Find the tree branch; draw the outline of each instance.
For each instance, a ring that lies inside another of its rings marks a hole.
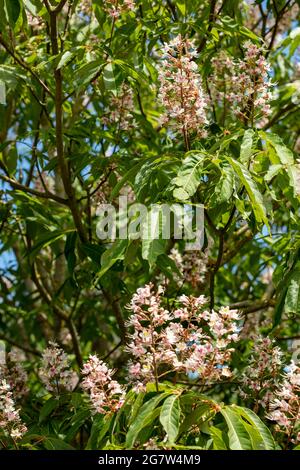
[[[50,296],[40,282],[39,277],[35,268],[34,263],[32,266],[32,278],[36,286],[42,297],[45,301],[52,309],[55,315],[66,323],[71,335],[73,347],[77,363],[81,369],[83,362],[78,335],[76,329],[75,325],[71,317],[69,316],[62,310],[56,305],[53,302]]]
[[[15,189],[31,194],[44,199],[51,199],[63,205],[67,205],[68,207],[68,201],[48,191],[44,193],[24,185],[15,180],[12,179],[7,176],[0,174],[0,179],[9,184]]]
[[[74,223],[80,238],[84,242],[86,241],[86,237],[82,223],[81,217],[78,210],[74,190],[72,186],[68,165],[65,159],[64,153],[63,134],[63,110],[62,105],[63,101],[62,80],[62,75],[61,70],[56,68],[54,72],[55,84],[55,110],[56,118],[55,122],[56,138],[56,151],[63,184],[65,192],[68,198],[68,203],[73,217]],[[56,56],[59,52],[58,42],[57,19],[57,14],[66,2],[62,1],[54,11],[48,9],[50,16],[50,36],[52,49],[52,53]]]
[[[3,38],[2,33],[0,33],[0,43],[11,57],[24,69],[32,75],[38,82],[43,89],[53,98],[54,98],[54,96],[51,91],[48,87],[40,78],[27,64],[27,63],[17,56],[10,48]]]
[[[0,340],[2,340],[20,349],[29,354],[31,354],[40,357],[43,355],[38,351],[34,349],[32,349],[9,338],[5,335],[0,333]]]
[[[211,0],[210,5],[210,9],[208,21],[208,27],[206,33],[206,34],[203,38],[198,47],[197,50],[198,53],[201,53],[204,48],[206,44],[208,35],[212,29],[215,19],[215,9],[217,1],[218,0]]]
[[[126,337],[127,333],[125,324],[122,311],[118,299],[113,299],[108,291],[101,286],[101,289],[106,299],[111,306],[115,316],[119,329],[121,341],[123,345],[126,341]]]

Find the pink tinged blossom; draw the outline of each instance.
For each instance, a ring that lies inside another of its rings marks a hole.
[[[161,375],[166,378],[168,372],[175,372],[185,374],[196,371],[202,380],[217,381],[231,374],[228,364],[234,349],[230,346],[237,338],[237,323],[240,319],[236,311],[232,311],[228,308],[221,308],[219,312],[203,310],[207,302],[203,296],[197,297],[182,295],[177,302],[181,307],[177,307],[166,315],[160,290],[154,291],[154,285],[150,284],[134,293],[129,309],[133,310],[134,321],[130,317],[128,324],[131,328],[136,322],[136,316],[138,316],[141,327],[130,335],[127,350],[133,357],[129,367],[130,380],[135,384],[137,382],[145,385]],[[141,347],[145,350],[144,354],[139,355],[135,354]],[[157,322],[156,318],[160,315],[161,322]]]
[[[134,100],[134,95],[132,90],[127,84],[123,83],[118,91],[116,95],[111,95],[110,100],[104,112],[102,119],[103,124],[109,128],[112,126],[116,126],[119,131],[128,131],[134,128],[135,126],[133,114],[135,109]]]
[[[181,255],[181,254],[177,248],[172,248],[170,254],[170,258],[173,259],[181,275],[174,273],[174,281],[179,285],[183,282],[189,284],[194,288],[196,288],[203,284],[204,284],[206,278],[208,257],[208,253],[206,252],[193,251],[189,250]]]
[[[230,369],[228,368],[230,367],[225,367],[221,369],[221,372],[222,376],[227,377],[231,377],[232,373]]]
[[[27,428],[22,422],[19,414],[19,410],[15,408],[15,403],[13,399],[13,394],[10,385],[4,379],[0,381],[0,425],[1,429],[6,436],[10,437],[15,440],[19,439],[27,432]]]
[[[118,410],[123,405],[125,396],[125,391],[121,385],[116,381],[112,379],[114,371],[108,368],[106,364],[95,355],[90,355],[88,361],[84,364],[81,372],[84,377],[81,385],[84,391],[89,394],[93,412],[96,413],[106,414]]]
[[[120,17],[122,14],[127,13],[134,10],[135,8],[135,4],[134,0],[104,0],[104,9],[111,17],[116,19]]]
[[[67,354],[53,342],[49,342],[49,347],[45,349],[42,358],[42,365],[39,371],[39,375],[47,390],[55,394],[59,394],[63,391],[72,391],[76,386],[78,379],[77,375],[74,371],[70,369],[70,363]]]
[[[22,356],[20,356],[20,351],[13,350],[7,354],[6,363],[4,364],[0,364],[0,379],[3,378],[7,383],[10,387],[12,391],[14,400],[17,401],[21,400],[23,397],[27,395],[29,390],[27,384],[28,379],[28,375],[23,366],[22,367],[22,362],[25,358]]]
[[[180,35],[173,39],[170,43],[164,45],[162,49],[163,56],[159,69],[159,79],[160,85],[158,97],[165,110],[162,116],[162,123],[172,125],[178,131],[197,133],[200,137],[203,133],[203,126],[207,124],[206,111],[207,103],[207,99],[204,94],[201,83],[201,75],[197,72],[198,67],[194,59],[197,55],[193,41],[184,38]]]
[[[252,348],[252,352],[248,361],[247,367],[245,368],[241,377],[241,382],[240,391],[250,399],[268,409],[274,396],[274,394],[281,380],[281,375],[283,367],[283,363],[282,358],[283,354],[281,350],[275,345],[275,341],[259,335],[254,337],[254,343]]]
[[[141,369],[141,365],[138,361],[136,364],[132,364],[129,368],[129,374],[133,377],[138,377],[140,373]]]
[[[277,423],[275,429],[276,431],[287,435],[289,441],[295,444],[300,443],[300,370],[299,366],[292,362],[283,377],[283,381],[277,388],[274,394],[274,397],[270,405],[271,412],[267,414],[267,418]]]
[[[211,91],[213,99],[222,107],[225,107],[226,113],[233,113],[245,122],[250,119],[255,120],[262,118],[270,113],[270,106],[268,102],[271,98],[270,88],[272,86],[269,79],[270,66],[266,60],[262,53],[262,49],[249,41],[243,44],[245,55],[243,59],[235,60],[222,51],[218,57],[213,59],[213,66],[214,72],[211,78]]]

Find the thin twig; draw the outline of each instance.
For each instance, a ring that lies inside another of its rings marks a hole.
[[[40,357],[42,356],[42,353],[34,349],[28,347],[22,344],[21,344],[14,340],[10,338],[5,335],[0,333],[0,340],[2,340],[8,343],[13,346],[14,346],[20,349],[29,354],[31,354]]]
[[[62,198],[51,192],[47,191],[44,193],[24,185],[15,180],[10,178],[7,176],[0,174],[0,179],[9,184],[15,189],[19,190],[26,193],[31,194],[44,199],[51,199],[63,205],[68,205],[68,201],[67,200]]]
[[[28,72],[37,80],[40,85],[45,91],[48,94],[53,98],[54,98],[54,96],[50,89],[48,87],[43,81],[36,73],[36,72],[31,69],[23,59],[19,58],[10,48],[6,42],[3,38],[2,33],[0,33],[0,43],[4,48],[9,55],[24,69]]]

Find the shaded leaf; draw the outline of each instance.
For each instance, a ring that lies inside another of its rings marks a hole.
[[[267,217],[266,209],[264,203],[263,198],[256,183],[252,177],[251,174],[247,168],[239,162],[230,157],[226,157],[232,166],[245,188],[251,202],[252,209],[254,213],[256,219],[259,224],[264,223],[269,228],[269,223]]]
[[[180,421],[180,403],[178,395],[172,395],[167,397],[162,406],[160,414],[160,421],[168,437],[168,441],[172,443],[175,442],[176,438],[178,434]]]
[[[176,187],[173,192],[174,197],[180,200],[186,200],[195,194],[200,183],[203,167],[204,160],[207,155],[201,152],[193,151],[188,153],[181,166],[178,173],[177,177],[174,178],[171,183]]]
[[[166,392],[155,396],[145,403],[141,408],[134,422],[130,426],[127,433],[126,438],[126,447],[131,450],[139,434],[143,428],[150,424],[153,417],[153,412],[160,402],[168,396],[171,392]]]

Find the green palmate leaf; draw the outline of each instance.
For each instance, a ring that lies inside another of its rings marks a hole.
[[[46,437],[44,441],[44,445],[47,450],[76,450],[72,446],[64,441],[64,440],[52,437]]]
[[[92,450],[97,448],[98,435],[99,435],[101,429],[103,429],[103,415],[96,415],[94,417],[91,429],[89,438],[86,445],[85,450]]]
[[[282,165],[280,164],[274,164],[276,165],[271,165],[268,171],[264,177],[264,180],[268,183],[278,174],[280,173],[282,169]]]
[[[75,231],[67,234],[66,242],[65,247],[64,253],[66,258],[69,272],[72,277],[74,272],[76,261],[76,256],[75,251],[77,236],[77,232]]]
[[[211,416],[211,409],[212,409],[209,403],[200,403],[200,405],[195,408],[192,413],[188,414],[185,418],[180,428],[180,434],[181,434],[188,431],[194,424],[198,424],[198,425],[204,422],[207,418],[207,417]]]
[[[158,156],[148,158],[143,160],[143,165],[137,173],[134,182],[134,190],[137,197],[143,201],[147,197],[152,196],[155,202],[157,196],[156,191],[159,186],[164,188],[169,182],[171,177],[168,172],[170,167],[174,166],[174,162],[176,165],[177,163],[175,159],[167,155]],[[152,184],[155,188],[153,196],[152,194],[153,190],[151,186]]]
[[[110,201],[111,201],[117,196],[124,185],[126,184],[134,178],[143,164],[144,164],[144,160],[141,160],[135,165],[126,172],[125,174],[115,186],[112,191],[110,195]]]
[[[192,151],[187,154],[179,170],[177,177],[174,178],[171,183],[176,187],[173,192],[174,197],[180,200],[186,200],[195,194],[200,183],[201,176],[203,171],[203,166],[206,154],[202,152]]]
[[[221,411],[222,414],[226,421],[228,428],[228,432],[229,446],[231,450],[251,450],[252,446],[250,438],[248,433],[240,416],[230,407],[226,405]]]
[[[167,435],[169,442],[174,443],[177,437],[179,429],[180,419],[180,412],[181,414],[179,396],[177,395],[171,395],[165,400],[162,406],[160,414],[160,421]]]
[[[21,7],[20,0],[4,0],[7,13],[9,22],[13,26],[16,24],[20,16],[21,12]]]
[[[248,421],[243,420],[243,424],[245,428],[248,433],[251,443],[252,449],[255,450],[263,450],[265,449],[262,441],[259,434],[256,429],[247,422]]]
[[[284,307],[284,311],[288,314],[300,314],[300,269],[297,269],[292,272],[290,277],[289,282],[286,293]]]
[[[251,129],[247,129],[244,134],[240,150],[240,160],[243,165],[247,165],[252,154],[253,139],[255,134],[255,132]]]
[[[45,402],[41,409],[39,416],[39,421],[40,423],[44,421],[59,405],[59,401],[57,398],[51,397]]]
[[[138,393],[134,402],[131,407],[128,424],[129,426],[134,422],[143,403],[144,397],[145,397],[145,393],[141,392],[139,393]]]
[[[213,439],[213,449],[216,450],[228,450],[228,448],[225,441],[224,440],[224,434],[222,430],[216,427],[212,426],[210,426],[209,430],[211,435]]]
[[[75,52],[69,51],[65,51],[60,58],[59,62],[57,66],[57,70],[61,69],[62,68],[68,64],[73,58],[75,56]]]
[[[156,422],[158,417],[159,418],[161,410],[161,406],[158,406],[157,408],[153,410],[149,418],[145,424],[145,426],[141,431],[138,436],[138,439],[139,445],[142,445],[149,440],[150,437],[153,432],[153,427],[155,420]]]
[[[37,242],[32,248],[29,253],[29,256],[34,257],[39,253],[41,249],[45,248],[50,245],[64,237],[66,235],[70,233],[74,232],[74,229],[69,229],[67,230],[55,230],[47,233],[40,237],[39,238]]]
[[[8,170],[10,175],[13,175],[15,172],[17,167],[18,159],[18,152],[16,147],[12,147],[7,154],[5,160],[6,166]]]
[[[0,103],[1,105],[5,105],[6,103],[6,90],[5,83],[1,81],[0,82]]]
[[[74,84],[76,90],[80,89],[84,87],[90,82],[92,81],[94,77],[100,73],[105,65],[100,59],[93,61],[83,65],[76,71]]]
[[[124,259],[126,249],[128,245],[128,240],[116,240],[111,246],[111,247],[106,250],[101,257],[101,270],[96,274],[96,280],[99,280],[115,263],[119,260]]]
[[[145,403],[141,408],[134,422],[130,426],[127,433],[126,438],[126,448],[132,448],[138,436],[142,429],[151,423],[153,419],[153,412],[160,402],[170,395],[171,392],[166,392],[155,396]]]
[[[277,296],[277,300],[275,309],[274,316],[273,328],[277,326],[280,322],[282,317],[283,312],[292,313],[299,313],[299,309],[298,290],[297,284],[299,284],[299,274],[300,270],[299,265],[297,262],[299,258],[299,248],[297,244],[290,257],[288,265],[280,281],[276,287]],[[287,297],[287,292],[291,284],[288,300]]]
[[[186,0],[176,0],[176,5],[182,15],[185,16],[186,12]]]
[[[179,270],[174,260],[164,253],[157,257],[156,264],[159,269],[168,277],[171,279],[175,279],[174,278],[175,273],[179,278],[183,278],[183,275]]]
[[[244,185],[250,200],[251,204],[256,220],[259,224],[264,223],[269,228],[269,223],[267,217],[266,209],[264,203],[263,198],[256,183],[247,168],[239,162],[230,157],[227,157],[228,160],[243,185]]]
[[[103,78],[105,86],[106,89],[111,91],[115,93],[117,93],[117,87],[115,78],[115,74],[114,65],[112,62],[108,62],[105,66],[103,70]]]
[[[99,269],[101,265],[101,257],[105,249],[103,245],[98,245],[100,244],[85,242],[87,243],[84,243],[80,244],[80,248],[84,253],[87,256],[92,260],[96,267],[97,268]]]
[[[252,410],[234,405],[224,407],[221,412],[225,418],[226,421],[229,428],[229,444],[231,449],[235,450],[239,449],[244,450],[250,448],[254,450],[275,450],[275,442],[269,430],[256,414]]]
[[[265,132],[261,131],[260,134],[263,139],[269,144],[274,147],[282,165],[291,165],[294,163],[294,159],[293,152],[285,145],[280,137],[275,134]]]
[[[23,2],[26,8],[27,9],[29,10],[31,14],[36,15],[38,14],[43,7],[43,6],[40,0],[23,0]]]
[[[16,87],[17,84],[26,79],[25,75],[22,72],[18,67],[4,64],[0,64],[0,80],[4,83],[6,84],[8,89],[12,89]]]
[[[73,416],[70,422],[69,429],[66,435],[65,441],[71,441],[76,435],[78,431],[86,422],[90,417],[90,410],[85,409],[81,409]]]
[[[142,72],[137,70],[131,65],[119,59],[117,59],[113,62],[117,65],[128,75],[132,77],[135,81],[140,82],[147,80],[147,76]]]
[[[85,450],[95,450],[99,448],[102,442],[106,436],[109,430],[113,420],[113,415],[94,415],[93,422],[89,439],[86,446]]]
[[[251,410],[247,408],[242,407],[234,406],[234,410],[241,416],[249,422],[251,426],[247,428],[249,435],[254,437],[254,438],[259,451],[259,449],[271,450],[275,450],[276,446],[275,442],[272,435],[270,431],[257,415]]]
[[[258,43],[260,43],[260,37],[256,35],[253,31],[249,29],[244,26],[240,26],[239,30],[240,34],[249,38]]]
[[[164,254],[166,249],[166,240],[160,239],[155,239],[143,238],[142,241],[142,257],[149,262],[150,266],[152,267],[159,255]]]
[[[272,163],[278,164],[280,163],[287,174],[290,186],[292,188],[294,197],[300,194],[299,187],[299,172],[298,167],[295,163],[293,152],[286,146],[280,137],[275,134],[265,132],[261,131],[260,134],[263,139],[276,151],[277,161]]]
[[[157,211],[153,211],[154,205],[148,212],[146,216],[142,221],[142,255],[143,259],[147,260],[151,266],[154,264],[158,256],[165,253],[167,240],[162,238],[162,232],[164,224],[164,218],[161,210],[161,205],[156,205]]]
[[[212,203],[222,204],[222,203],[230,201],[232,197],[233,192],[235,188],[234,179],[235,181],[235,175],[233,170],[231,166],[227,165],[221,168],[220,167],[221,172],[221,176],[218,180],[216,184],[214,193]]]

